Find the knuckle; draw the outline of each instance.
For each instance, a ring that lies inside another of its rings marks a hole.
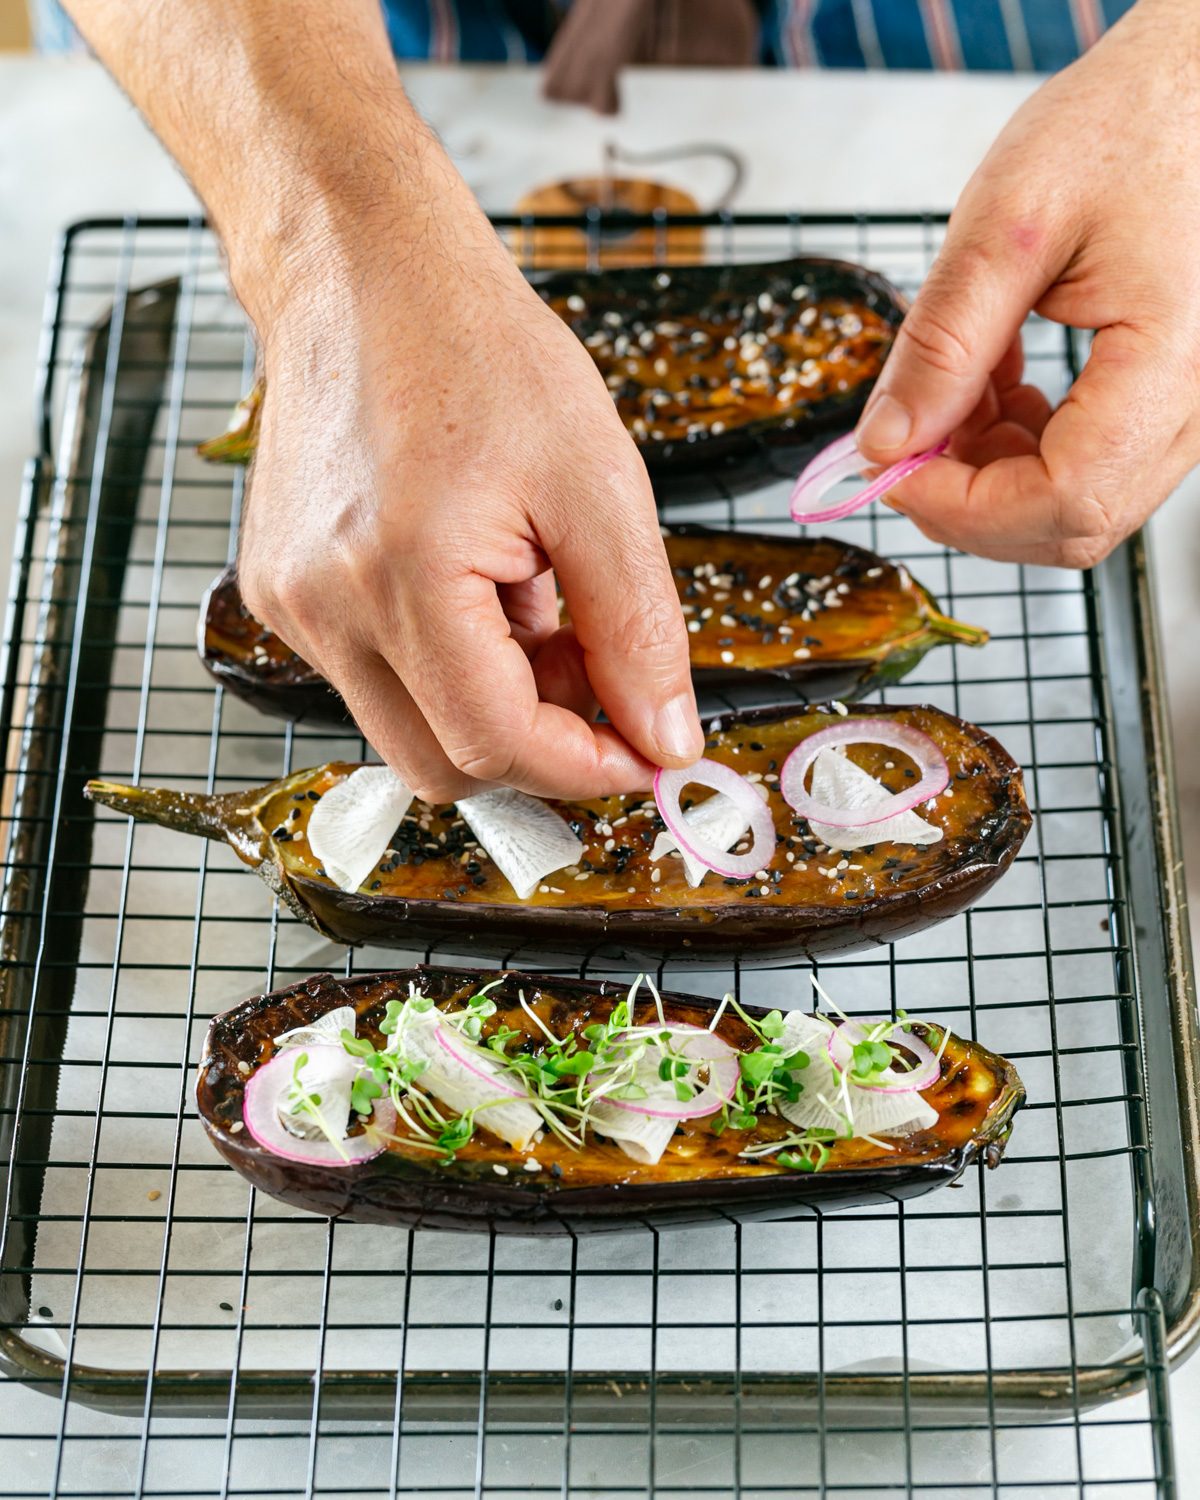
[[[638,610],[627,609],[611,620],[599,646],[600,650],[630,658],[655,658],[686,651],[686,635],[677,603],[654,597],[640,601]]]
[[[517,756],[516,744],[500,738],[490,738],[483,741],[466,741],[460,744],[451,744],[442,746],[453,766],[465,776],[481,781],[505,782],[512,776]]]
[[[1075,538],[1059,544],[1054,550],[1052,561],[1055,566],[1075,570],[1084,570],[1092,568],[1104,560],[1118,545],[1119,537],[1113,534],[1091,538]]]
[[[924,363],[941,373],[954,378],[964,378],[972,372],[973,356],[969,343],[956,326],[949,306],[936,297],[931,297],[922,302],[919,298],[903,322],[902,333],[919,355]]]

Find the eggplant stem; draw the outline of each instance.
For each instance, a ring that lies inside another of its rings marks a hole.
[[[164,788],[130,786],[101,780],[90,780],[85,787],[85,795],[90,800],[143,821],[155,823],[179,831],[202,835],[221,842],[228,842],[231,826],[229,799],[219,795],[195,793]]]
[[[972,647],[978,647],[988,643],[991,634],[984,628],[971,625],[935,611],[930,615],[929,626],[932,633],[940,640]]]

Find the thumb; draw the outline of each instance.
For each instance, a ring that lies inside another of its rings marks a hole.
[[[1022,231],[1011,226],[986,229],[982,239],[979,222],[988,218],[987,206],[980,204],[958,230],[955,225],[901,327],[857,428],[858,446],[868,460],[885,465],[928,448],[948,437],[977,408],[990,376],[1018,335],[1024,320],[1052,280],[1041,261],[1024,248]]]

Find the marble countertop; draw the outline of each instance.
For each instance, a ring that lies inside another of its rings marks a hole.
[[[408,69],[405,81],[487,208],[505,211],[533,183],[597,170],[607,140],[644,150],[709,139],[741,151],[749,168],[738,206],[757,209],[900,210],[949,208],[990,141],[1037,80],[997,76],[635,72],[623,84],[624,113],[602,121],[582,109],[545,106],[524,70],[425,68]],[[0,379],[7,397],[0,407],[0,557],[9,555],[22,464],[34,448],[31,399],[47,268],[56,235],[67,222],[92,214],[179,212],[195,208],[194,195],[115,86],[91,60],[0,56]],[[1200,526],[1195,475],[1155,519],[1152,529],[1164,641],[1195,639],[1200,630]],[[1194,931],[1200,907],[1200,760],[1191,750],[1200,721],[1200,655],[1166,648],[1185,846],[1190,871]],[[1200,1500],[1200,1429],[1185,1420],[1176,1421],[1181,1500]],[[712,162],[672,166],[670,175],[707,204],[718,193],[723,170]],[[1200,1405],[1199,1358],[1172,1377],[1177,1418]]]

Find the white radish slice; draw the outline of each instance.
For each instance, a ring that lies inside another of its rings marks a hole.
[[[852,1119],[854,1136],[904,1134],[935,1124],[939,1115],[915,1093],[887,1094],[846,1081],[846,1096],[842,1092],[842,1078],[829,1055],[828,1044],[835,1027],[825,1018],[794,1011],[784,1016],[784,1031],[778,1041],[787,1053],[803,1050],[810,1059],[808,1067],[794,1073],[803,1086],[799,1100],[778,1104],[779,1114],[800,1129],[831,1129],[844,1136],[847,1129],[847,1105]]]
[[[341,1032],[346,1029],[353,1035],[356,1029],[356,1013],[351,1005],[337,1007],[316,1018],[309,1024],[286,1031],[275,1038],[274,1044],[278,1052],[289,1047],[306,1047],[324,1044],[340,1044]]]
[[[360,766],[324,793],[310,815],[307,832],[309,847],[331,881],[343,891],[356,892],[381,858],[415,794],[387,765]]]
[[[717,793],[704,801],[691,807],[682,814],[683,820],[701,841],[723,851],[731,849],[748,829],[749,823],[744,807],[724,793]],[[686,851],[682,851],[682,860],[688,885],[698,887],[710,869]],[[680,847],[678,842],[668,829],[658,834],[650,855],[651,861],[656,861]],[[759,783],[751,783],[765,802],[768,798],[766,787]]]
[[[583,845],[560,816],[538,799],[511,788],[499,788],[459,800],[456,807],[480,844],[522,900],[527,899],[546,876],[579,860],[583,854]]]
[[[667,1101],[604,1099],[607,1105],[630,1112],[668,1118],[674,1121],[704,1117],[714,1113],[733,1099],[739,1075],[738,1053],[723,1039],[707,1029],[677,1022],[669,1028],[671,1051],[677,1056],[703,1066],[706,1078],[697,1077],[699,1067],[689,1075],[693,1094],[687,1102],[676,1097],[673,1083],[668,1083],[669,1097]],[[657,1067],[663,1057],[656,1047],[649,1052]]]
[[[311,1114],[298,1108],[301,1099],[290,1102],[292,1091],[288,1086],[294,1076],[306,1095],[315,1096],[322,1117],[333,1132],[340,1137],[345,1135],[351,1110],[351,1087],[361,1065],[357,1059],[351,1057],[339,1043],[326,1039],[319,1043],[286,1049],[282,1055],[288,1066],[287,1080],[279,1092],[277,1106],[280,1121],[291,1135],[308,1140],[329,1139],[325,1132]],[[294,1074],[298,1052],[305,1060]]]
[[[543,1125],[542,1115],[525,1099],[512,1096],[520,1083],[498,1058],[491,1058],[482,1050],[472,1054],[469,1066],[458,1055],[464,1043],[435,1007],[422,1011],[409,1004],[401,1011],[388,1047],[408,1061],[427,1064],[415,1080],[418,1087],[438,1100],[454,1115],[461,1115],[480,1106],[475,1124],[519,1150],[526,1150]],[[438,1035],[444,1028],[453,1034],[447,1037],[451,1047],[444,1046]]]
[[[633,1160],[646,1165],[654,1165],[659,1162],[679,1123],[677,1119],[659,1115],[648,1115],[623,1106],[642,1104],[667,1106],[677,1102],[673,1083],[658,1077],[660,1053],[649,1047],[637,1063],[631,1080],[646,1090],[646,1100],[614,1102],[601,1098],[589,1107],[588,1118],[594,1131],[614,1141],[623,1152]]]
[[[853,1137],[885,1135],[905,1135],[928,1128],[937,1123],[939,1113],[916,1094],[884,1094],[879,1091],[847,1084]],[[809,1078],[810,1068],[803,1074],[804,1089],[798,1101],[781,1103],[778,1113],[800,1129],[831,1129],[844,1136],[847,1130],[846,1105],[837,1082],[826,1081],[826,1086],[820,1086],[815,1078]]]
[[[870,812],[892,800],[893,794],[847,756],[828,749],[822,749],[813,763],[811,793],[815,801],[852,812]],[[811,820],[809,825],[814,837],[833,849],[849,851],[884,842],[926,846],[940,841],[944,835],[941,828],[928,822],[911,810],[887,819],[857,827],[837,827]]]

